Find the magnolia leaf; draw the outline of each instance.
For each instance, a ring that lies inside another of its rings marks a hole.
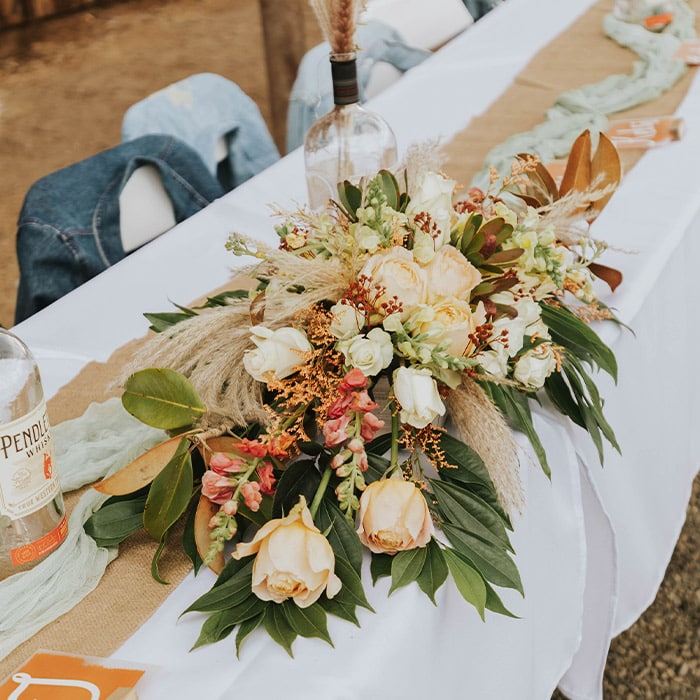
[[[206,409],[193,386],[182,374],[166,368],[151,368],[134,373],[127,379],[122,400],[125,409],[140,421],[153,427],[168,430],[172,430],[190,426],[203,416]]]
[[[299,635],[306,638],[319,638],[325,641],[333,648],[333,644],[327,628],[327,618],[325,610],[321,606],[316,603],[304,608],[300,608],[293,600],[286,600],[281,605],[282,609],[291,629]]]
[[[495,584],[503,587],[512,588],[523,594],[522,582],[516,566],[507,553],[484,542],[471,534],[464,529],[445,522],[440,526],[457,553],[471,563],[483,577]]]
[[[538,209],[543,206],[547,202],[542,202],[537,198],[530,195],[517,192],[513,192],[512,194],[520,199],[527,205],[536,209]]]
[[[256,295],[250,303],[249,312],[252,327],[263,323],[266,304],[266,293],[264,289]]]
[[[280,604],[272,603],[268,603],[265,609],[263,620],[263,624],[267,632],[271,638],[286,650],[289,656],[293,658],[292,645],[297,636],[297,634],[291,627]]]
[[[600,264],[600,263],[593,262],[588,265],[588,268],[592,274],[606,282],[613,293],[622,282],[623,278],[622,273],[617,269]]]
[[[530,155],[522,153],[517,155],[521,160],[525,160],[529,159],[534,168],[527,171],[526,174],[534,191],[533,195],[544,204],[548,204],[556,201],[559,197],[559,192],[556,183],[548,169],[539,159],[532,161]]]
[[[209,524],[211,518],[217,514],[219,510],[219,506],[211,501],[206,496],[201,495],[199,499],[194,518],[194,538],[198,554],[203,561],[207,558],[212,541],[211,536],[211,531]],[[224,569],[225,561],[223,552],[218,552],[207,566],[218,575]]]
[[[590,187],[591,181],[591,132],[587,129],[577,137],[572,146],[568,157],[566,166],[559,189],[560,195],[563,196],[572,191],[583,193]]]
[[[495,253],[485,260],[485,264],[490,265],[502,265],[515,262],[517,260],[522,256],[524,249],[520,248],[511,248],[513,249],[502,250]]]
[[[193,565],[194,574],[196,575],[199,571],[203,562],[200,556],[195,539],[195,517],[197,508],[195,506],[189,508],[182,535],[182,546],[183,550]]]
[[[180,447],[166,467],[157,475],[152,484],[147,499],[144,514],[144,525],[149,534],[156,540],[160,540],[167,531],[185,511],[192,496],[193,482],[193,471],[191,457],[187,450]]]
[[[97,545],[102,547],[115,546],[137,531],[143,529],[143,512],[146,501],[145,495],[129,500],[109,501],[98,510],[85,522],[84,529],[86,533],[96,541]]]
[[[151,574],[153,579],[159,583],[166,585],[169,583],[160,576],[159,565],[160,559],[165,549],[167,542],[167,530],[163,535],[163,536],[152,558],[151,567]]]
[[[600,133],[597,147],[591,162],[591,180],[597,188],[612,188],[609,193],[592,203],[586,217],[589,223],[593,221],[607,204],[614,193],[622,178],[622,166],[620,157],[616,147],[606,134]]]
[[[263,619],[263,613],[253,618],[243,621],[240,625],[235,639],[236,647],[236,653],[238,659],[239,657],[241,648],[244,642],[252,632],[259,627]]]
[[[198,441],[199,451],[205,463],[208,464],[211,455],[215,453],[221,453],[230,454],[245,458],[249,456],[239,450],[241,439],[235,436],[222,435],[207,438],[205,441]]]
[[[131,493],[151,483],[156,476],[160,473],[175,455],[179,447],[187,440],[179,435],[158,444],[112,475],[93,485],[94,489],[102,493],[113,495],[123,495]]]
[[[449,548],[445,548],[443,552],[446,562],[456,586],[463,598],[475,607],[483,621],[487,596],[486,585],[478,571],[477,571],[464,560]]]
[[[403,587],[417,580],[423,568],[426,559],[427,553],[426,547],[417,547],[410,550],[400,552],[394,555],[391,570],[392,576],[392,580],[389,595],[399,588]]]
[[[431,539],[426,548],[427,555],[422,569],[416,580],[419,586],[435,605],[435,593],[442,585],[446,579],[448,572],[448,567],[441,549],[434,539]]]

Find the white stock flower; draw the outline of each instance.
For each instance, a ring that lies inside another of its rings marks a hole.
[[[425,427],[437,417],[445,415],[446,409],[439,395],[436,382],[428,369],[404,367],[400,367],[393,373],[393,390],[400,407],[400,417],[401,421],[419,429]]]
[[[546,343],[542,343],[526,353],[517,360],[513,374],[515,379],[524,385],[530,388],[538,389],[542,387],[546,379],[556,369],[556,358],[550,344]]]
[[[345,340],[351,338],[360,333],[365,323],[365,318],[355,307],[349,304],[337,302],[330,310],[332,317],[331,323],[329,329],[334,336],[341,340]]]
[[[263,326],[258,325],[251,328],[252,340],[257,348],[245,352],[243,358],[244,367],[253,378],[261,382],[266,382],[271,378],[281,379],[293,373],[305,362],[306,356],[312,348],[304,332],[291,327],[284,327],[273,331]]]
[[[340,341],[337,345],[338,349],[344,354],[348,366],[360,369],[367,376],[375,376],[383,369],[389,366],[393,357],[394,350],[390,335],[380,328],[374,328],[366,336],[360,335],[346,341]]]
[[[371,253],[375,253],[377,250],[381,242],[379,234],[373,229],[366,225],[358,224],[354,231],[354,236],[360,249],[364,249]]]

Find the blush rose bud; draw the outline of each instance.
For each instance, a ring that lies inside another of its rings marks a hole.
[[[426,546],[435,532],[426,500],[414,483],[397,478],[389,478],[370,483],[360,497],[359,526],[357,532],[361,542],[373,552],[393,555],[400,551]]]

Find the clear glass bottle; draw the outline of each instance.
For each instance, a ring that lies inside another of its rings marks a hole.
[[[55,466],[50,426],[38,367],[30,351],[20,339],[10,332],[0,328],[0,580],[19,571],[30,569],[44,559],[64,541],[67,534],[67,524],[62,494]]]
[[[672,21],[674,12],[674,0],[615,0],[613,15],[621,20],[641,25],[652,31],[661,31]]]
[[[330,55],[335,108],[312,124],[305,137],[304,148],[306,176],[310,207],[314,209],[326,207],[329,198],[337,199],[337,184],[347,179],[357,185],[361,177],[375,174],[382,169],[394,169],[397,163],[397,149],[395,137],[390,127],[382,117],[360,105],[355,53]]]

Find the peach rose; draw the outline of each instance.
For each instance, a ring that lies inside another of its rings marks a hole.
[[[425,271],[429,296],[429,303],[444,297],[453,297],[464,300],[469,300],[470,292],[481,282],[481,273],[464,256],[460,251],[449,244],[439,249],[433,258],[425,267]]]
[[[358,535],[362,543],[375,553],[397,554],[397,552],[425,546],[430,540],[434,532],[433,524],[425,498],[415,484],[398,478],[389,478],[370,483],[360,496],[359,522]]]
[[[406,318],[413,308],[417,305],[426,302],[426,282],[423,268],[415,261],[412,252],[400,246],[394,246],[386,252],[371,256],[360,273],[371,278],[374,283],[383,286],[386,290],[382,301],[389,300],[396,296],[403,305],[402,319]]]
[[[485,309],[481,301],[477,306],[476,310],[472,312],[470,305],[467,301],[453,298],[446,298],[432,307],[434,315],[430,321],[422,323],[419,327],[420,333],[428,333],[437,329],[441,330],[440,334],[436,333],[433,337],[439,344],[446,346],[447,353],[455,357],[469,356],[473,350],[469,336],[474,333],[477,327],[486,321]]]
[[[252,579],[252,592],[261,600],[281,603],[290,598],[301,608],[308,607],[318,600],[324,591],[329,599],[335,596],[343,585],[334,572],[335,560],[334,553],[327,539],[319,532],[302,495],[299,502],[286,517],[269,521],[259,529],[251,542],[238,544],[233,556],[238,559],[257,553],[253,566]]]

